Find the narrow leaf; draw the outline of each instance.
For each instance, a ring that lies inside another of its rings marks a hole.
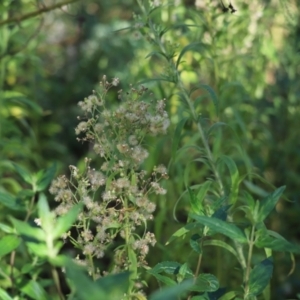
[[[60,217],[59,218],[56,223],[53,230],[53,238],[55,239],[60,237],[69,230],[76,220],[79,213],[82,209],[82,205],[80,204],[76,204],[78,205],[73,206],[66,214]]]
[[[193,284],[193,280],[186,280],[181,283],[177,285],[176,282],[174,286],[166,288],[164,288],[161,290],[157,291],[150,296],[149,300],[155,300],[178,299],[178,296],[187,291]]]
[[[1,257],[11,252],[16,249],[19,245],[21,241],[20,238],[14,235],[7,235],[0,239],[0,257]]]
[[[180,140],[181,136],[181,133],[183,128],[185,124],[188,119],[189,118],[183,118],[177,125],[174,133],[172,145],[172,157],[173,161],[175,161],[176,155]]]
[[[193,286],[189,289],[190,291],[201,292],[213,292],[219,289],[219,283],[217,279],[214,275],[210,274],[200,274],[196,280],[195,285]]]
[[[263,291],[269,283],[273,272],[273,263],[271,258],[267,258],[260,263],[254,267],[250,274],[249,281],[249,288],[248,295],[255,296],[257,296],[263,292]]]
[[[50,167],[45,170],[40,171],[37,176],[37,178],[38,176],[36,185],[37,187],[37,191],[43,191],[50,183],[54,177],[56,170],[56,165],[55,163]]]
[[[29,184],[30,184],[34,183],[32,181],[32,176],[26,169],[15,163],[13,163],[13,165],[15,169],[22,178],[23,180]]]
[[[6,192],[1,192],[0,190],[0,204],[9,208],[13,210],[20,211],[24,211],[25,209],[25,207],[20,200],[10,194]]]
[[[266,198],[262,200],[260,204],[260,208],[257,221],[259,222],[263,222],[270,213],[275,207],[282,194],[285,189],[285,186],[282,186],[274,191],[273,193],[269,194]]]
[[[205,216],[200,216],[193,214],[190,216],[198,222],[208,227],[212,230],[222,234],[228,237],[241,243],[246,243],[247,239],[245,235],[236,225],[223,221],[219,219]]]

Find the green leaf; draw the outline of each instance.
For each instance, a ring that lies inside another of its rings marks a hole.
[[[54,176],[56,172],[56,165],[55,163],[50,167],[45,170],[42,170],[39,172],[37,174],[36,191],[43,191],[50,183],[54,177]]]
[[[75,205],[66,213],[66,214],[60,217],[59,218],[56,223],[53,229],[53,237],[54,239],[59,238],[70,229],[76,220],[79,214],[83,207],[82,203],[80,203]]]
[[[21,291],[28,296],[33,299],[40,300],[45,300],[50,299],[47,294],[47,293],[44,289],[41,284],[36,281],[32,280],[30,281],[28,281],[25,285],[20,288]]]
[[[291,243],[287,241],[287,240],[277,233],[270,231],[259,231],[259,234],[255,244],[258,248],[269,248],[273,250],[278,251],[288,252],[300,254],[300,246]],[[274,235],[272,237],[270,233]]]
[[[14,298],[10,297],[8,293],[4,290],[1,288],[0,289],[0,299],[3,300],[14,300]]]
[[[16,233],[16,232],[12,227],[7,225],[3,223],[0,223],[0,230],[6,233],[11,234]]]
[[[158,273],[152,272],[151,270],[149,271],[148,272],[148,273],[155,277],[157,280],[163,283],[168,286],[176,286],[176,281],[166,276],[162,275]]]
[[[205,49],[204,44],[201,42],[194,42],[196,43],[192,43],[184,47],[181,51],[178,57],[176,64],[176,69],[178,69],[178,67],[184,54],[189,51],[199,51],[197,52],[204,51]]]
[[[269,283],[273,272],[273,263],[272,258],[267,258],[254,267],[250,274],[249,281],[249,290],[247,294],[253,296],[257,296],[263,292],[263,291]]]
[[[218,299],[219,300],[227,300],[236,299],[236,295],[237,297],[239,293],[235,291],[231,291],[227,293]]]
[[[216,246],[221,247],[227,250],[233,254],[237,259],[238,257],[236,250],[228,244],[220,240],[205,240],[203,243],[204,246]]]
[[[1,192],[0,190],[0,204],[9,208],[13,210],[20,211],[24,211],[25,209],[25,207],[20,200],[10,194],[6,192]]]
[[[168,299],[169,300],[178,299],[178,295],[179,296],[190,289],[189,288],[193,285],[193,280],[189,279],[191,280],[186,280],[179,284],[174,283],[176,284],[174,286],[166,288],[164,288],[161,290],[155,292],[150,296],[149,300],[164,300]]]
[[[190,241],[190,245],[193,250],[197,253],[200,254],[202,253],[202,249],[201,249],[200,244],[201,236],[199,234],[195,234],[191,236]]]
[[[174,134],[172,144],[172,152],[171,157],[172,155],[172,160],[175,161],[176,155],[180,140],[181,136],[182,129],[183,129],[185,124],[188,119],[189,118],[183,118],[177,125]]]
[[[9,253],[10,253],[18,247],[21,241],[20,238],[14,235],[7,235],[0,239],[0,257],[1,257]]]
[[[166,243],[166,245],[167,245],[173,241],[177,238],[178,238],[184,235],[190,231],[191,230],[197,228],[199,228],[204,227],[200,224],[196,223],[190,223],[179,229],[174,233],[172,235]]]
[[[69,281],[72,292],[76,297],[76,299],[82,299],[97,300],[101,299],[112,300],[121,299],[127,291],[129,282],[129,277],[130,273],[128,272],[112,275],[107,276],[94,281],[86,273],[85,269],[80,267],[71,261],[70,260],[66,267],[66,274]]]
[[[230,175],[231,183],[230,194],[230,198],[229,202],[230,204],[234,204],[235,203],[237,199],[240,181],[238,168],[233,160],[233,159],[228,156],[222,155],[219,160],[218,163],[222,162],[226,164],[228,168]]]
[[[217,218],[221,220],[226,221],[227,217],[227,213],[228,209],[233,205],[225,205],[227,206],[223,206],[218,209],[218,210],[213,213],[212,217]]]
[[[210,274],[200,274],[196,280],[195,284],[189,289],[190,291],[201,292],[213,292],[219,289],[219,283],[217,279],[214,275]]]
[[[206,195],[209,190],[212,183],[211,181],[207,181],[203,184],[202,184],[198,190],[197,194],[195,198],[191,203],[192,208],[195,213],[198,214],[203,214],[202,209],[202,203],[205,198]]]
[[[11,221],[15,227],[16,231],[23,237],[27,237],[33,239],[31,240],[40,241],[45,241],[45,235],[44,231],[40,228],[38,227],[34,227],[27,223],[22,221],[20,221],[11,217],[10,218]]]
[[[25,182],[26,182],[31,185],[33,184],[33,179],[31,174],[25,169],[19,165],[15,163],[13,163],[13,165],[15,169]]]
[[[260,205],[259,214],[258,212],[257,222],[263,222],[270,213],[275,207],[282,194],[285,189],[285,186],[282,186],[274,191],[273,193],[269,194],[266,198],[261,201]]]
[[[190,216],[198,222],[208,227],[212,230],[216,232],[220,233],[228,237],[241,243],[246,243],[247,239],[245,235],[236,225],[223,221],[219,219],[205,216],[200,216],[193,214]]]

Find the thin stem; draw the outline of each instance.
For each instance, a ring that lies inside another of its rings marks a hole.
[[[47,7],[42,7],[37,10],[33,12],[28,13],[23,15],[10,18],[6,19],[7,20],[0,21],[0,26],[1,26],[12,23],[19,23],[30,18],[32,18],[44,13],[48,12],[66,5],[79,1],[80,0],[65,0],[67,1],[60,2]]]
[[[255,226],[252,226],[251,231],[250,238],[248,243],[249,245],[249,249],[247,261],[247,266],[244,279],[245,288],[244,291],[244,298],[245,300],[248,298],[249,286],[249,282],[251,267],[251,263],[253,251],[254,242],[255,234]]]
[[[62,300],[66,299],[65,298],[61,290],[59,277],[57,271],[53,266],[51,269],[53,279],[55,283],[56,288],[60,299]]]

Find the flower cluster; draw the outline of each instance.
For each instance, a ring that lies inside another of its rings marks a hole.
[[[99,157],[101,164],[100,168],[96,170],[90,167],[91,160],[86,157],[84,170],[80,170],[74,166],[70,166],[70,180],[65,176],[60,176],[51,183],[50,191],[59,203],[55,211],[57,215],[63,215],[75,204],[80,202],[84,203],[84,210],[79,214],[76,226],[77,236],[66,233],[63,237],[71,240],[87,259],[85,263],[90,269],[91,274],[95,272],[91,263],[91,258],[102,258],[106,253],[106,249],[116,239],[125,239],[125,245],[120,247],[115,251],[113,272],[128,269],[130,264],[130,258],[126,252],[129,248],[135,253],[139,266],[146,265],[145,258],[149,250],[149,245],[154,246],[156,241],[153,233],[145,232],[142,237],[138,235],[138,227],[145,226],[147,221],[152,220],[156,205],[148,199],[151,194],[165,194],[166,190],[160,185],[160,180],[168,178],[166,168],[162,165],[156,166],[149,176],[141,169],[141,165],[148,155],[143,142],[147,135],[165,134],[169,124],[168,114],[165,110],[165,100],[153,101],[142,100],[147,90],[144,86],[139,89],[132,88],[124,97],[122,91],[118,92],[119,105],[115,108],[108,107],[106,100],[106,95],[109,89],[119,84],[119,79],[115,78],[109,83],[104,76],[100,84],[100,93],[95,93],[78,103],[84,113],[84,118],[79,118],[79,123],[75,130],[76,134],[82,136],[77,140],[92,142],[93,149]]]

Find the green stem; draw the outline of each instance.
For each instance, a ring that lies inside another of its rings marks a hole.
[[[249,244],[249,248],[247,262],[246,273],[245,271],[244,282],[245,286],[244,293],[244,300],[248,299],[249,285],[249,281],[251,269],[251,262],[252,258],[253,250],[255,235],[255,226],[252,226],[251,230],[250,237],[248,244]]]
[[[60,282],[59,277],[57,271],[53,266],[51,269],[53,279],[58,293],[60,299],[62,300],[66,299],[65,298],[61,290]]]

